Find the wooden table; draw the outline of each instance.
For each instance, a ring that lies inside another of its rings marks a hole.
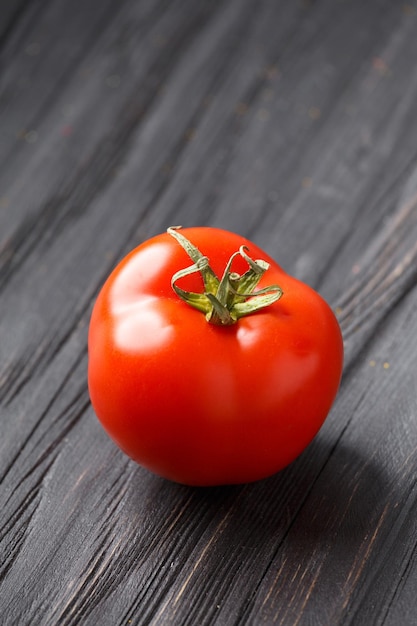
[[[345,0],[215,1],[173,0],[59,0],[40,2],[4,1],[1,14],[0,153],[0,398],[1,553],[0,622],[6,626],[67,625],[203,625],[278,624],[282,626],[411,626],[417,624],[417,288],[417,2]],[[318,436],[297,461],[272,478],[248,485],[201,489],[173,484],[140,468],[121,453],[102,430],[90,405],[86,381],[88,324],[93,302],[108,273],[128,250],[172,224],[217,226],[240,233],[260,245],[286,269],[318,290],[338,314],[346,345],[345,373],[335,406]]]

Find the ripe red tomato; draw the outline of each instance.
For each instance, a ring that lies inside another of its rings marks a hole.
[[[189,485],[216,485],[250,482],[272,475],[295,459],[315,436],[329,412],[340,383],[343,359],[342,337],[338,323],[326,302],[308,286],[287,274],[258,247],[236,234],[212,228],[198,227],[160,234],[137,247],[116,267],[104,285],[94,306],[89,331],[89,387],[92,404],[104,428],[125,453],[143,466],[164,477]],[[231,257],[230,276],[220,279]],[[180,271],[191,264],[190,257],[194,263],[190,270]],[[254,263],[253,258],[266,261]]]

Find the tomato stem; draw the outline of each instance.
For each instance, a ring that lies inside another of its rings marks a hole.
[[[231,255],[220,281],[210,266],[209,261],[179,230],[180,227],[171,227],[166,230],[182,247],[194,263],[190,266],[178,271],[172,276],[171,285],[174,291],[184,302],[205,314],[207,321],[215,325],[226,326],[236,323],[240,318],[256,312],[272,304],[281,298],[283,294],[282,289],[275,284],[256,291],[255,290],[264,273],[269,269],[269,264],[263,260],[254,260],[247,254],[248,248],[244,245]],[[204,293],[189,292],[179,287],[177,283],[181,278],[197,272],[201,275],[204,286]],[[232,271],[232,263],[239,255],[248,263],[248,270],[242,275]]]

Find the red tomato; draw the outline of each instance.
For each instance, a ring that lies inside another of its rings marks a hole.
[[[171,281],[180,294],[202,294],[207,287],[195,264],[190,272],[179,271],[191,264],[189,254],[169,232],[156,236],[133,250],[114,270],[104,285],[94,306],[89,332],[89,391],[95,412],[107,432],[126,454],[143,466],[168,479],[191,485],[210,485],[244,483],[270,476],[293,461],[315,436],[329,412],[340,383],[343,359],[342,337],[338,323],[326,302],[308,286],[287,274],[258,247],[236,234],[212,228],[196,227],[179,231],[210,260],[211,274],[205,259],[196,261],[208,281],[217,286],[229,259],[243,244],[251,258],[263,259],[270,265],[261,267],[259,283],[247,301],[266,307],[238,318],[209,324],[205,315],[182,300],[172,288]],[[229,309],[246,299],[241,294],[247,290],[249,280],[242,278],[250,265],[243,250],[233,258],[231,279],[227,280]],[[190,295],[201,308],[210,307],[213,297]],[[266,296],[256,294],[271,284],[280,285],[283,295],[275,288]],[[273,302],[265,306],[262,297]]]

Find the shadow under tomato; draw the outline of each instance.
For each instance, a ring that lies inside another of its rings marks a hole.
[[[304,541],[323,540],[327,537],[347,545],[355,542],[373,527],[373,521],[385,503],[388,485],[384,472],[374,463],[361,455],[358,451],[342,443],[335,445],[319,436],[299,458],[288,467],[270,478],[250,484],[215,487],[190,487],[173,483],[149,474],[147,491],[153,513],[175,507],[193,527],[198,526],[200,532],[217,533],[217,541],[225,545],[251,545],[255,547],[270,541],[276,545],[290,536],[301,535]]]

